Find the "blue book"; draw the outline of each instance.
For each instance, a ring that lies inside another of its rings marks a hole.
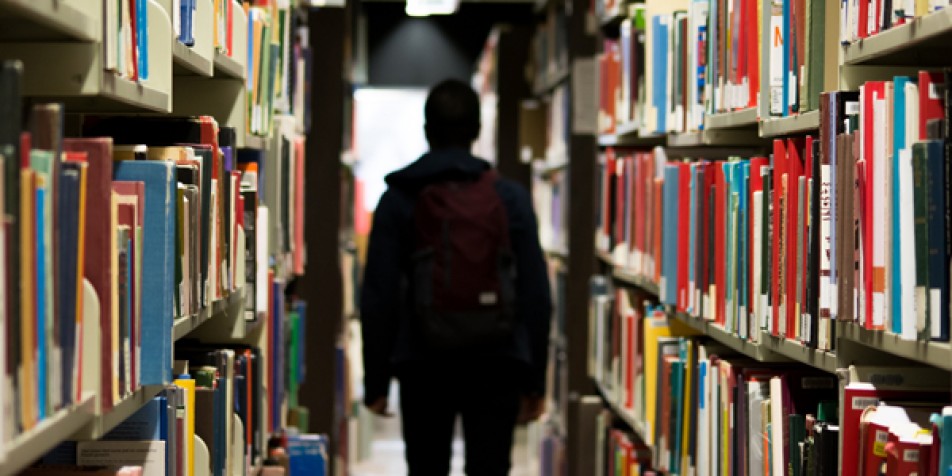
[[[906,122],[911,119],[907,117],[905,105],[906,101],[905,87],[913,79],[905,76],[895,76],[894,81],[893,96],[894,100],[893,109],[893,127],[892,189],[887,191],[891,196],[893,210],[891,228],[892,241],[891,262],[892,273],[891,282],[887,283],[891,291],[891,307],[890,311],[891,321],[890,331],[899,336],[902,332],[902,291],[901,228],[899,211],[903,209],[900,200],[900,151],[912,145],[907,141],[906,132]]]
[[[752,249],[749,239],[750,235],[750,223],[748,210],[749,206],[748,202],[750,177],[750,161],[743,161],[737,165],[738,173],[739,205],[738,262],[738,307],[740,315],[740,335],[745,338],[750,338],[748,315],[751,305],[748,301],[749,278],[748,274],[749,266],[749,253]]]
[[[726,218],[725,231],[725,276],[724,280],[725,286],[724,294],[725,298],[725,328],[729,331],[736,331],[734,310],[735,306],[734,297],[736,286],[733,262],[736,256],[735,241],[735,226],[736,210],[735,205],[736,195],[734,169],[734,163],[721,163],[724,180],[724,190],[720,192],[726,194],[725,207]]]
[[[47,339],[52,337],[51,329],[47,328],[46,284],[47,280],[47,255],[44,237],[47,232],[47,225],[44,211],[46,206],[46,192],[45,188],[37,187],[36,192],[35,214],[36,264],[36,325],[37,351],[37,418],[42,421],[46,416],[46,412],[49,401],[48,397],[49,361]]]
[[[946,194],[944,144],[942,140],[927,140],[926,144],[927,164],[927,172],[926,176],[927,194],[928,247],[929,251],[928,281],[929,293],[927,309],[929,314],[927,320],[931,329],[931,340],[949,341],[949,257],[946,244],[946,233],[945,198]]]
[[[671,421],[670,432],[671,436],[670,449],[670,457],[669,466],[671,474],[680,474],[681,453],[681,449],[683,422],[685,374],[684,373],[687,356],[687,339],[681,339],[679,345],[679,359],[672,362],[672,375],[670,379],[672,387],[673,396],[671,402]]]
[[[181,12],[180,17],[180,33],[179,40],[184,44],[188,46],[194,46],[193,23],[193,18],[196,5],[196,0],[182,0],[180,7]]]
[[[273,379],[271,383],[272,400],[272,427],[270,431],[275,431],[279,429],[276,422],[281,422],[281,404],[284,400],[284,390],[286,386],[285,379],[285,356],[283,351],[286,347],[284,338],[285,334],[285,313],[283,284],[277,281],[273,284],[273,304],[272,313],[274,333],[272,343],[274,349],[280,349],[274,353],[271,375]]]
[[[305,434],[289,436],[287,440],[288,452],[289,476],[325,476],[327,472],[327,462],[328,456],[327,452],[328,440],[324,435]]]
[[[61,237],[59,245],[60,264],[58,281],[60,292],[60,305],[58,311],[58,317],[60,324],[60,333],[62,380],[62,400],[64,405],[72,403],[74,394],[73,378],[77,331],[76,312],[78,293],[78,262],[80,187],[82,165],[74,162],[64,162],[60,168],[59,191],[58,201]]]
[[[167,384],[171,382],[172,352],[171,346],[172,338],[171,334],[173,319],[175,226],[176,210],[176,169],[174,163],[161,161],[122,161],[115,164],[114,179],[124,181],[142,181],[145,186],[145,216],[143,230],[142,257],[141,288],[150,290],[141,294],[140,333],[149,337],[141,340],[141,357],[140,384],[145,385]]]
[[[167,408],[165,396],[158,396],[149,401],[135,413],[106,434],[102,440],[126,440],[130,441],[141,440],[164,440],[167,435]]]
[[[792,67],[790,53],[791,48],[789,47],[787,42],[796,41],[791,34],[792,13],[791,8],[792,0],[784,0],[782,8],[782,37],[784,41],[782,60],[783,75],[782,82],[782,116],[786,117],[790,115],[791,93],[792,88],[799,87],[796,83],[791,81]]]
[[[680,166],[675,163],[669,163],[664,166],[663,203],[662,273],[660,287],[661,295],[659,296],[662,303],[672,305],[677,304],[677,262],[678,250],[679,184]]]
[[[656,108],[657,120],[657,133],[662,134],[667,131],[666,123],[668,94],[667,87],[667,58],[668,52],[670,15],[657,15],[652,18],[654,35],[653,42],[653,64],[651,68],[653,78],[652,105]]]
[[[295,301],[294,306],[299,316],[298,327],[298,333],[300,340],[298,347],[298,353],[297,357],[298,361],[297,367],[298,371],[297,380],[299,384],[303,384],[305,380],[306,371],[305,364],[307,336],[306,324],[307,320],[306,315],[307,305],[306,301],[300,299]]]
[[[947,470],[949,474],[952,474],[952,408],[944,407],[941,415],[937,415],[937,425],[939,430],[940,454],[940,472]]]
[[[147,80],[149,76],[148,45],[148,0],[135,0],[136,4],[136,17],[135,21],[136,25],[136,46],[138,53],[137,57],[138,77],[140,81]]]

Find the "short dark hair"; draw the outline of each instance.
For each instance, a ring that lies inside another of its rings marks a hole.
[[[432,147],[460,146],[468,148],[479,135],[480,125],[480,104],[478,96],[471,87],[462,81],[452,79],[442,81],[431,89],[425,104],[425,129],[427,139]]]

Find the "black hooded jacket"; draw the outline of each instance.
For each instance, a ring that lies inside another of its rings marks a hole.
[[[447,359],[447,355],[436,355],[421,345],[406,307],[407,275],[413,247],[413,212],[417,193],[428,184],[444,180],[476,178],[491,167],[489,163],[473,156],[465,149],[446,149],[427,153],[410,165],[385,177],[389,188],[380,199],[374,217],[362,286],[360,312],[362,324],[365,392],[365,401],[369,403],[387,395],[390,381],[403,366],[429,359]],[[545,388],[545,376],[552,308],[547,268],[538,238],[536,221],[529,193],[515,182],[500,177],[496,184],[496,189],[506,209],[509,221],[510,238],[516,259],[517,328],[511,343],[500,347],[483,349],[478,355],[468,354],[467,359],[507,357],[523,364],[527,371],[523,393],[543,395]]]

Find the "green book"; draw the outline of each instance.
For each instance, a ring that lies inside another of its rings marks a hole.
[[[800,475],[801,463],[801,454],[800,445],[806,438],[805,419],[803,415],[791,414],[788,417],[788,429],[789,433],[788,446],[788,453],[789,465],[787,474],[796,476]]]

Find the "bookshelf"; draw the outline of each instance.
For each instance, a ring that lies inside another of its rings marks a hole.
[[[95,419],[94,407],[96,398],[91,394],[86,394],[83,399],[71,407],[61,410],[42,422],[32,431],[18,435],[7,447],[5,452],[0,459],[0,474],[15,474],[54,447],[62,440],[79,431]]]
[[[898,274],[889,274],[883,288],[839,270],[839,286],[856,286],[831,295],[830,268],[851,269],[857,260],[863,263],[863,277],[883,270],[898,273],[891,248],[899,242],[898,226],[879,215],[895,217],[910,200],[885,203],[899,193],[873,186],[896,187],[892,173],[884,170],[897,162],[894,152],[882,163],[879,148],[889,149],[895,140],[906,140],[905,149],[929,135],[935,168],[927,172],[920,157],[919,177],[937,177],[948,160],[948,123],[950,110],[948,57],[952,43],[952,9],[919,6],[915,16],[856,20],[854,8],[876,7],[877,1],[840,2],[798,1],[757,2],[725,2],[648,0],[629,4],[630,12],[603,29],[598,144],[604,154],[591,181],[595,199],[597,242],[590,328],[594,355],[610,355],[594,372],[611,380],[633,366],[641,377],[645,358],[699,366],[698,356],[684,353],[686,346],[717,342],[739,355],[726,366],[792,370],[824,379],[839,379],[839,409],[850,404],[843,389],[859,383],[847,377],[851,366],[881,369],[909,368],[946,377],[952,370],[952,346],[946,337],[948,296],[940,278],[928,277],[935,292],[928,316],[918,303],[918,327],[930,316],[932,336],[910,334],[909,308],[896,313]],[[625,339],[645,339],[647,331],[630,331],[650,319],[664,320],[681,348],[650,357],[625,358],[633,345]],[[895,139],[891,132],[916,119],[894,120],[892,115],[899,102],[891,94],[902,80],[916,87],[905,89],[934,112],[926,114],[905,97],[920,123],[912,139]],[[827,474],[854,474],[856,459],[865,457],[845,440],[847,417],[829,418],[839,431]],[[867,229],[855,231],[852,189],[845,187],[860,179],[849,164],[864,158]],[[952,391],[938,378],[937,397],[929,402],[929,413],[940,413],[952,403]],[[772,32],[797,47],[797,56],[760,38],[785,19],[792,22]],[[605,392],[618,384],[594,382],[608,409],[624,422],[626,415]],[[834,260],[832,250],[852,235],[863,241],[862,257],[841,249]],[[875,114],[870,96],[882,100],[890,120],[870,125]],[[941,250],[947,244],[935,237],[923,245],[921,228],[915,246]],[[763,230],[784,226],[784,237],[769,243]],[[933,270],[939,251],[925,259],[917,255],[914,268],[926,261]],[[892,388],[913,400],[922,388]],[[829,91],[857,91],[863,85],[866,103],[853,96]],[[772,289],[758,277],[777,268]],[[686,336],[671,323],[684,324],[701,337]],[[859,136],[867,140],[862,153],[849,147]],[[721,208],[729,219],[720,225],[717,215],[700,215]],[[705,28],[704,52],[695,43],[699,28]],[[660,41],[669,54],[661,59],[652,56]],[[939,256],[939,274],[949,266],[948,256]],[[669,463],[665,456],[654,468],[663,474]],[[793,413],[817,415],[816,406]],[[703,361],[723,372],[733,372],[712,361]],[[823,223],[845,227],[833,234]],[[736,466],[703,470],[737,472]],[[606,2],[596,2],[595,11],[604,11]],[[652,456],[669,450],[656,445]],[[932,227],[943,217],[929,215]],[[702,184],[713,175],[717,186]],[[870,380],[878,392],[883,381]],[[906,330],[902,338],[889,328]],[[887,234],[886,246],[875,240]],[[773,467],[774,475],[790,468]],[[630,424],[632,435],[644,437]]]
[[[4,0],[0,2],[0,40],[7,41],[33,40],[95,42],[101,38],[101,19],[98,9],[89,10],[83,0]]]
[[[262,467],[268,438],[292,425],[288,413],[302,414],[296,395],[302,376],[280,366],[301,370],[306,352],[284,356],[284,332],[300,347],[307,304],[284,291],[304,274],[304,192],[303,167],[307,129],[303,123],[308,111],[294,110],[291,99],[304,94],[303,81],[290,88],[288,69],[281,71],[283,81],[264,81],[258,95],[267,99],[262,131],[248,132],[249,73],[261,59],[248,50],[249,11],[259,13],[263,24],[289,33],[252,39],[277,52],[284,46],[283,68],[310,69],[304,45],[297,51],[292,43],[308,33],[306,15],[294,15],[298,2],[260,7],[233,1],[195,0],[192,45],[186,46],[175,31],[172,0],[144,0],[148,21],[131,14],[124,31],[143,31],[134,53],[117,42],[121,62],[116,66],[110,28],[109,3],[68,0],[0,0],[1,103],[33,106],[6,115],[1,140],[5,154],[12,134],[32,132],[31,158],[49,150],[64,151],[63,161],[48,153],[58,172],[72,171],[76,161],[92,192],[76,199],[79,208],[60,213],[58,220],[83,216],[84,248],[37,246],[32,257],[77,266],[70,253],[86,255],[86,266],[74,275],[66,271],[22,278],[23,293],[47,289],[49,303],[77,284],[79,290],[63,308],[76,304],[76,333],[60,327],[61,314],[34,308],[37,321],[23,320],[23,334],[3,334],[4,348],[33,332],[39,357],[14,364],[35,373],[11,391],[1,389],[4,407],[32,408],[12,416],[4,411],[0,451],[0,475],[16,475],[65,441],[99,440],[161,397],[171,399],[184,387],[172,384],[172,368],[192,359],[187,375],[208,372],[209,352],[215,353],[214,406],[222,407],[226,391],[237,391],[235,374],[247,381],[247,396],[213,427],[240,416],[251,426],[246,434],[239,421],[220,461],[231,475]],[[34,159],[21,168],[50,202],[66,191],[49,185],[49,173]],[[29,223],[38,235],[40,210],[21,208],[6,215],[11,227]],[[230,8],[227,40],[214,39],[217,6]],[[123,153],[152,153],[154,148],[175,149],[173,155],[127,160]],[[253,179],[247,156],[274,178],[266,184]],[[88,205],[105,190],[114,215]],[[93,266],[108,270],[116,280],[103,285]],[[282,230],[280,237],[265,241],[269,227]],[[254,413],[268,417],[252,424],[248,418]],[[250,280],[245,266],[258,266]],[[252,381],[252,351],[258,368]],[[106,250],[92,245],[105,242],[113,246]],[[12,168],[1,174],[8,185]],[[196,468],[195,474],[209,474],[209,468]],[[179,136],[160,137],[173,128]],[[112,229],[95,228],[96,219]],[[89,139],[105,135],[112,141]]]
[[[948,46],[952,38],[952,11],[946,8],[930,14],[912,19],[906,25],[901,25],[849,44],[844,51],[843,63],[850,66],[863,65],[913,66],[923,67],[948,65],[943,59],[948,52]]]

